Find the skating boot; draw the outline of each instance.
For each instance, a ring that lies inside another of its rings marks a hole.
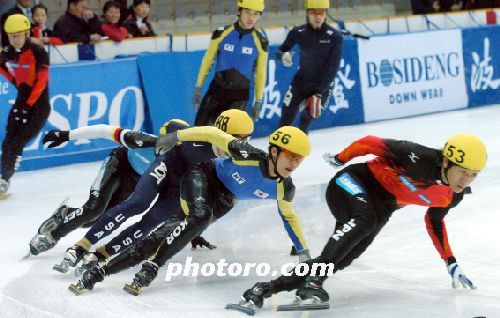
[[[69,198],[69,197],[62,201],[60,205],[54,212],[53,215],[43,222],[40,226],[38,230],[38,234],[45,235],[51,234],[52,231],[57,228],[59,224],[63,221],[67,214],[69,210],[74,208],[67,207],[66,203],[68,202]]]
[[[55,246],[57,242],[50,234],[46,235],[38,234],[30,241],[29,248],[30,246],[30,254],[33,255],[37,255],[42,252],[48,251],[49,250]]]
[[[270,297],[274,292],[274,284],[271,282],[260,282],[255,284],[252,288],[245,291],[238,304],[227,304],[225,309],[230,309],[240,311],[247,314],[252,316],[255,314],[256,310],[262,307],[264,299]]]
[[[327,292],[322,288],[323,278],[315,276],[310,276],[306,278],[305,285],[301,288],[296,291],[296,295],[303,300],[316,298],[320,300],[320,301],[324,303],[329,301],[329,296]]]
[[[274,288],[274,284],[271,282],[258,282],[250,289],[244,292],[242,299],[248,302],[252,302],[258,308],[262,308],[264,298],[268,298],[273,294]]]
[[[135,296],[137,296],[141,293],[141,289],[148,286],[156,277],[159,268],[157,264],[151,261],[146,261],[142,266],[141,270],[136,274],[131,284],[125,284],[123,288],[125,291]]]
[[[93,268],[84,272],[81,280],[79,280],[76,284],[72,284],[67,288],[77,296],[82,294],[85,290],[89,290],[89,291],[93,289],[96,283],[103,281],[105,276],[105,272],[103,268],[99,266],[94,266]]]
[[[291,304],[287,305],[282,305],[278,306],[277,311],[292,311],[315,310],[329,309],[329,296],[327,292],[322,288],[323,278],[314,276],[306,277],[306,281],[303,287],[297,289],[296,293],[296,297],[295,301]]]
[[[75,245],[67,249],[66,253],[64,258],[60,264],[54,264],[53,269],[62,273],[66,273],[69,269],[71,267],[75,267],[82,259],[84,255],[87,251],[82,247],[78,245]]]
[[[96,266],[100,266],[100,267],[104,266],[107,262],[107,258],[99,252],[97,251],[95,252],[91,252],[85,253],[82,259],[82,264],[80,267],[76,267],[75,270],[75,276],[79,277],[80,276],[86,271]]]

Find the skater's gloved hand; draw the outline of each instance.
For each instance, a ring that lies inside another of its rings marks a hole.
[[[195,92],[193,98],[193,103],[195,110],[195,112],[197,112],[199,108],[201,101],[202,97],[201,92],[202,88],[200,87],[195,87]]]
[[[60,146],[63,143],[69,141],[69,131],[50,130],[43,138],[43,144],[45,148],[52,148]]]
[[[294,53],[292,52],[284,52],[282,56],[282,62],[285,67],[291,67],[293,64],[293,57]]]
[[[177,132],[171,132],[173,133],[169,133],[162,135],[160,135],[157,140],[156,145],[155,151],[156,155],[162,155],[166,153],[174,147],[179,140],[177,134]]]
[[[308,249],[303,249],[305,250],[298,251],[297,254],[299,257],[299,261],[302,263],[306,261],[311,259],[310,253]]]
[[[475,288],[477,288],[470,279],[467,278],[460,267],[457,264],[455,259],[450,257],[447,262],[446,261],[447,265],[448,272],[452,278],[452,286],[454,289],[459,288],[461,283],[463,288],[477,289]]]
[[[120,144],[128,148],[132,149],[146,147],[150,147],[156,144],[157,137],[138,131],[127,131],[123,134],[123,138],[120,138]]]
[[[338,154],[334,155],[333,155],[329,153],[324,153],[323,155],[323,159],[334,168],[338,168],[344,165],[344,161],[343,163],[338,157]]]
[[[252,107],[252,111],[251,118],[255,121],[259,119],[260,114],[262,105],[262,101],[258,100],[256,100],[253,105]]]
[[[322,100],[322,95],[320,94],[315,94],[310,96],[306,99],[306,100],[305,104],[308,109],[310,114],[312,118],[316,118],[320,117],[323,109],[322,103],[321,98]]]
[[[201,236],[198,236],[191,241],[192,247],[192,251],[195,251],[197,247],[204,248],[202,247],[206,247],[211,250],[218,248],[216,246],[211,244],[207,241]]]

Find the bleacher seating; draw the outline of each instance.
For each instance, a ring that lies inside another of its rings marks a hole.
[[[236,0],[151,0],[151,11],[150,18],[157,34],[173,33],[204,32],[210,31],[221,25],[230,24],[235,20]],[[353,19],[389,16],[396,15],[396,6],[402,0],[332,0],[330,13],[340,19]],[[263,26],[295,24],[304,23],[305,19],[303,8],[305,0],[266,0],[266,11],[258,25]],[[49,8],[50,22],[54,23],[61,14],[66,11],[67,0],[40,0]],[[102,15],[102,7],[106,0],[89,0],[90,8],[97,14]]]

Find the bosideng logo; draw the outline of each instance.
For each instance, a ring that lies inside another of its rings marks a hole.
[[[387,87],[409,83],[436,81],[449,78],[454,78],[460,75],[462,66],[459,53],[457,52],[450,52],[437,54],[390,59],[383,59],[379,61],[372,61],[366,62],[366,71],[368,88],[374,88],[380,85]]]

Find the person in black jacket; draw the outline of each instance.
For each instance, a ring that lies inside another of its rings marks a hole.
[[[130,35],[134,37],[149,37],[156,36],[151,24],[148,20],[148,17],[150,9],[150,0],[134,0],[132,7],[130,9],[130,14],[126,20],[124,21],[123,26],[126,27]]]
[[[9,41],[7,35],[4,30],[4,25],[7,19],[10,15],[17,14],[22,14],[26,15],[31,21],[31,12],[32,0],[17,0],[16,2],[16,6],[7,11],[6,13],[2,15],[0,29],[1,27],[1,41],[2,47],[7,47],[5,46],[9,45]]]
[[[68,0],[67,12],[58,19],[54,26],[54,36],[60,38],[64,43],[75,42],[86,44],[92,44],[100,41],[99,29],[100,25],[98,17],[89,9],[88,0]]]
[[[305,5],[307,12],[307,24],[296,27],[289,32],[284,42],[279,48],[276,54],[276,59],[283,62],[284,66],[290,67],[293,63],[291,48],[297,43],[300,50],[300,66],[298,71],[295,75],[283,101],[282,114],[279,126],[287,126],[292,124],[304,101],[306,106],[301,112],[299,126],[302,131],[308,133],[313,120],[319,117],[329,98],[329,88],[337,72],[341,61],[343,40],[341,33],[330,26],[326,22],[326,17],[329,6],[329,0],[306,0]]]

